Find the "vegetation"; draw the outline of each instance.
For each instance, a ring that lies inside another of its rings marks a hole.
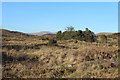
[[[74,31],[74,27],[72,26],[68,27],[64,30],[69,31]]]
[[[118,50],[118,39],[116,38],[107,38],[107,43],[101,44],[103,43],[99,43],[99,38],[100,37],[95,37],[94,33],[92,32],[88,29],[87,28],[85,32],[80,30],[76,31],[67,31],[63,32],[59,31],[56,37],[46,36],[41,36],[21,37],[11,37],[6,36],[2,37],[2,55],[3,61],[2,59],[3,73],[3,78],[118,78]],[[52,46],[52,45],[56,45],[57,46]],[[98,41],[98,42],[94,42],[94,41]]]
[[[87,28],[86,27],[86,31],[78,30],[79,31],[74,31],[74,27],[70,26],[69,28],[68,26],[66,30],[68,30],[62,33],[61,31],[58,31],[56,36],[57,40],[65,40],[74,39],[82,41],[91,42],[95,42],[96,41],[96,37],[94,33],[92,32]]]
[[[57,43],[57,41],[53,39],[49,39],[49,41],[48,45],[56,45]]]
[[[107,36],[105,35],[100,35],[100,40],[102,43],[106,43],[107,41]]]

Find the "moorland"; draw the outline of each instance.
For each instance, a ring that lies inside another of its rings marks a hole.
[[[108,35],[103,34],[97,35],[90,31],[91,30],[86,29],[86,31],[72,31],[72,29],[66,28],[68,29],[64,32],[59,31],[56,35],[45,35],[39,36],[35,35],[31,35],[23,33],[17,32],[1,29],[2,33],[2,37],[0,37],[2,40],[2,68],[3,75],[1,76],[4,78],[117,78],[118,76],[118,51],[119,53],[118,45],[119,33],[107,34]]]

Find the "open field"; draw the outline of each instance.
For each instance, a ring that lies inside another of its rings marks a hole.
[[[50,46],[52,45],[47,45],[48,41],[49,40],[42,40],[41,37],[26,37],[22,38],[18,37],[3,37],[2,40],[2,44],[3,66],[3,78],[11,78],[15,77],[21,78],[19,77],[26,78],[117,78],[118,76],[118,48],[117,39],[107,39],[109,40],[108,43],[99,43],[93,42],[93,43],[81,41],[69,40],[59,40],[56,45]]]

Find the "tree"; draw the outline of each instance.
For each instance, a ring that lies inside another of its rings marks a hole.
[[[87,28],[86,27],[86,31],[78,30],[79,31],[74,31],[74,27],[71,26],[66,28],[67,31],[64,31],[63,33],[60,31],[59,30],[56,36],[57,41],[58,40],[62,40],[60,39],[65,40],[74,39],[82,41],[93,42],[97,41],[96,40],[96,37],[94,33]]]
[[[95,42],[96,41],[96,37],[94,33],[87,28],[86,27],[86,31],[84,31],[84,37],[85,39],[84,40],[88,42]]]
[[[89,31],[88,27],[87,29],[86,27],[86,31]]]
[[[59,40],[63,39],[62,38],[62,31],[58,31],[56,35],[56,39]]]
[[[74,31],[74,27],[72,26],[68,27],[64,30],[69,31]]]
[[[77,32],[76,30],[76,39],[82,41],[84,40],[84,35],[82,30],[78,30]]]
[[[64,40],[73,39],[77,38],[76,37],[76,31],[66,31],[64,32],[63,33],[62,39]]]

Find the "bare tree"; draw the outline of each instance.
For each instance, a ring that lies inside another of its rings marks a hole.
[[[68,31],[74,31],[74,27],[72,26],[67,27],[65,30]]]

